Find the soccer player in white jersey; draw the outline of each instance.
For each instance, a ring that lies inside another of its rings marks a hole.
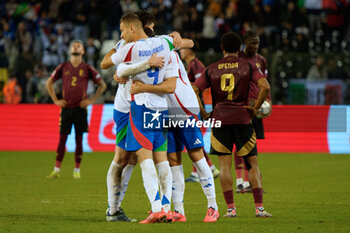
[[[181,128],[178,127],[169,129],[168,136],[168,156],[173,175],[173,196],[174,208],[173,221],[186,221],[183,205],[184,185],[184,178],[181,160],[181,153],[185,145],[191,159],[200,172],[200,182],[204,192],[208,200],[208,210],[204,222],[215,222],[219,216],[215,195],[215,187],[212,173],[204,157],[203,150],[203,138],[200,129],[197,127]],[[167,99],[169,116],[188,116],[190,121],[199,119],[199,108],[196,95],[193,90],[184,67],[176,52],[172,51],[173,54],[179,66],[179,79],[177,79],[175,93],[167,95]],[[167,87],[162,84],[155,86],[136,81],[131,87],[131,94],[136,94],[144,92],[161,93],[166,92]],[[154,23],[147,21],[147,11],[145,17],[139,16],[143,24],[152,28]],[[132,66],[136,66],[136,64],[122,68],[129,69],[129,75],[134,73],[130,72]],[[123,73],[118,71],[118,72],[119,76]],[[183,119],[171,119],[174,121]],[[171,38],[166,39],[171,41]]]
[[[130,219],[126,217],[120,206],[126,191],[133,168],[137,161],[134,156],[130,156],[130,152],[125,152],[125,143],[126,131],[129,117],[130,99],[128,101],[128,96],[130,96],[129,89],[131,82],[121,78],[117,78],[114,76],[115,81],[120,84],[115,97],[114,106],[114,118],[116,125],[116,148],[115,155],[108,171],[107,176],[108,201],[109,207],[106,212],[106,221],[130,221]],[[125,44],[125,40],[121,39],[104,57],[101,63],[101,69],[107,69],[114,65],[110,57]],[[185,48],[193,46],[192,40],[182,39],[179,35],[179,33],[175,33],[169,34],[174,38],[170,38],[176,47],[180,47]],[[149,65],[159,67],[163,64],[162,59],[154,55],[149,60]],[[125,166],[128,160],[129,158],[129,163]],[[122,166],[124,168],[121,173]]]
[[[130,96],[130,91],[131,81],[128,81],[115,80],[115,81],[122,82],[118,87],[114,102],[114,107],[113,116],[116,126],[116,141],[115,154],[108,171],[107,176],[108,205],[109,207],[106,212],[106,221],[135,221],[135,219],[131,219],[126,216],[123,210],[120,206],[126,191],[129,180],[134,166],[137,162],[136,156],[131,156],[133,153],[125,151],[125,141],[130,109],[130,100],[128,100],[128,96]],[[107,69],[114,65],[110,58],[112,54],[125,45],[125,40],[121,39],[104,58],[101,64],[101,69]],[[161,58],[154,55],[148,61],[150,67],[159,67],[163,66],[164,62]]]
[[[166,101],[164,95],[147,93],[132,96],[131,109],[126,139],[126,151],[135,151],[141,167],[145,188],[152,206],[152,212],[149,217],[139,223],[149,223],[157,221],[166,216],[162,209],[162,203],[165,211],[170,210],[171,190],[171,184],[172,178],[170,169],[166,154],[167,144],[166,131],[157,128],[149,129],[143,123],[143,118],[146,114],[154,116],[149,123],[167,113]],[[134,76],[134,78],[153,85],[163,82],[170,83],[169,93],[175,90],[177,74],[177,66],[173,67],[169,58],[170,51],[166,40],[158,38],[148,38],[144,32],[138,17],[134,14],[128,14],[121,19],[121,26],[122,36],[126,42],[131,41],[137,41],[125,45],[115,54],[112,55],[111,59],[117,65],[122,62],[146,62],[153,53],[157,52],[164,57],[165,67],[161,69],[147,70],[147,71]],[[163,189],[162,201],[159,195],[157,174],[152,159],[153,154],[161,178],[160,182]]]

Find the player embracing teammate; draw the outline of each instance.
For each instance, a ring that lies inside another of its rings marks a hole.
[[[170,52],[172,45],[170,38],[147,38],[135,14],[129,14],[122,18],[121,23],[122,37],[125,41],[117,44],[105,57],[101,64],[101,68],[108,68],[112,63],[117,66],[117,72],[116,81],[126,84],[126,88],[121,88],[116,95],[115,105],[122,111],[120,104],[124,101],[124,112],[115,117],[117,128],[117,142],[116,153],[107,175],[108,197],[109,208],[107,209],[106,216],[107,221],[130,221],[119,207],[122,197],[126,190],[128,180],[122,174],[125,166],[134,151],[140,163],[144,185],[152,207],[150,215],[142,223],[162,222],[166,220],[172,220],[170,208],[172,185],[173,181],[166,155],[167,149],[167,131],[162,129],[145,129],[144,124],[146,112],[153,116],[149,123],[167,113],[167,105],[164,93],[173,93],[176,86],[176,78],[179,74],[176,55]],[[203,159],[203,155],[197,152],[196,162],[201,165],[203,189],[208,199],[208,212],[204,221],[209,222],[216,221],[219,216],[215,199],[215,190],[212,175],[209,167]],[[122,77],[131,75],[134,85],[141,83],[156,87],[155,91],[150,90],[146,92],[129,94],[130,81]],[[150,68],[151,60],[155,56],[150,57],[155,52],[164,59],[164,63],[152,69]],[[159,193],[157,174],[152,161],[152,154],[157,167],[161,189]],[[121,118],[128,119],[126,124],[121,125]],[[130,112],[128,117],[126,107],[130,106]],[[178,220],[185,221],[184,216],[179,216]],[[163,168],[158,165],[162,164]],[[182,192],[181,201],[183,197]]]
[[[176,53],[172,51],[174,44],[183,45],[183,39],[173,35],[174,38],[163,36],[149,39],[146,33],[152,31],[153,23],[147,20],[147,14],[142,15],[128,14],[121,19],[122,40],[106,55],[101,64],[102,69],[115,65],[117,69],[114,79],[120,84],[116,95],[114,117],[117,127],[116,152],[107,174],[108,202],[109,206],[106,212],[106,221],[131,221],[120,208],[133,167],[136,163],[135,156],[140,164],[144,184],[152,209],[149,216],[139,223],[148,223],[174,221],[186,221],[183,206],[184,180],[183,171],[181,163],[181,152],[185,146],[199,173],[201,186],[208,199],[208,210],[204,222],[215,222],[219,217],[218,207],[216,203],[215,188],[212,173],[203,155],[203,139],[198,127],[189,134],[177,128],[172,128],[168,131],[157,127],[149,129],[146,125],[153,127],[155,122],[161,122],[164,115],[170,115],[174,109],[179,109],[189,117],[199,119],[199,107],[197,103],[185,100],[196,99],[185,70],[181,61]],[[254,116],[269,92],[269,84],[256,66],[240,60],[235,68],[236,61],[228,65],[222,64],[219,78],[215,77],[211,80],[208,69],[195,84],[199,86],[200,91],[210,86],[214,89],[214,116],[233,129],[234,134],[227,136],[227,131],[221,128],[213,129],[212,144],[212,154],[225,155],[219,157],[220,165],[225,171],[220,178],[228,208],[227,216],[231,217],[236,216],[235,207],[233,203],[232,181],[227,180],[232,160],[232,146],[234,142],[250,170],[250,176],[257,210],[256,215],[260,217],[267,217],[271,216],[262,208],[262,194],[261,179],[257,163],[256,143],[254,130],[249,123],[251,114]],[[225,58],[237,55],[241,43],[231,33],[222,39]],[[254,106],[244,106],[247,102],[250,81],[258,83],[260,89],[259,96]],[[170,209],[171,196],[174,202],[174,213]],[[148,122],[145,115],[152,115]],[[234,41],[234,48],[229,44]],[[237,74],[237,69],[239,64],[240,68]],[[242,131],[245,135],[241,138]],[[156,164],[158,176],[154,164]],[[160,184],[160,190],[158,186],[158,180]],[[227,72],[226,68],[232,69]],[[230,184],[231,190],[227,188]],[[237,84],[238,80],[243,80]],[[185,105],[191,103],[189,107]]]

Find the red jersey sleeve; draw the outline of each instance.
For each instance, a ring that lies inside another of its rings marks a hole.
[[[208,69],[205,69],[201,74],[199,78],[198,77],[194,83],[192,84],[196,86],[201,90],[199,91],[204,91],[205,89],[209,87],[209,86]]]
[[[259,79],[263,78],[267,78],[266,77],[262,72],[256,65],[257,64],[250,63],[252,68],[251,81],[255,82],[256,83],[257,83]]]
[[[100,83],[101,78],[100,74],[91,66],[89,64],[88,67],[90,74],[90,78],[96,85],[99,81]]]
[[[53,79],[53,83],[54,82],[62,78],[62,71],[65,63],[63,63],[59,65],[52,73],[50,77]]]
[[[263,74],[267,77],[268,73],[268,68],[267,70],[268,65],[267,64],[267,60],[263,57],[262,56],[263,66],[261,70]]]
[[[191,82],[195,82],[196,79],[200,77],[201,73],[205,70],[205,67],[199,59],[195,58],[190,63],[188,67],[187,74],[188,72],[188,77]]]

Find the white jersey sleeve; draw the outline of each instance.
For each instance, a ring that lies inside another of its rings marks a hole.
[[[177,60],[175,52],[170,52],[170,57],[168,65],[167,65],[164,79],[170,78],[173,77],[179,77],[179,67],[177,63]]]
[[[113,63],[117,68],[118,66],[118,65],[124,62],[130,62],[131,60],[131,53],[132,49],[135,44],[136,43],[129,43],[122,46],[120,47],[122,48],[117,49],[115,53],[113,55],[112,53],[111,59]]]
[[[130,90],[131,82],[130,80],[125,84],[120,84],[118,87],[117,93],[116,93],[114,101],[114,109],[121,112],[126,113],[128,113],[130,109]],[[125,46],[125,42],[122,38],[117,44],[116,47],[116,51],[111,57],[112,62],[117,66],[119,64],[125,60],[125,53],[124,48],[126,51],[126,49],[131,46],[129,44],[126,48]]]
[[[171,53],[174,54],[176,63],[178,64],[178,72],[179,78],[177,79],[175,93],[167,95],[167,102],[169,109],[169,114],[174,115],[189,115],[198,116],[200,111],[199,112],[199,107],[196,95],[192,88],[191,84],[188,78],[186,70],[182,62],[177,53],[174,51]]]
[[[158,37],[160,37],[166,40],[168,44],[169,48],[171,51],[175,49],[174,44],[173,46],[174,40],[171,36],[167,35],[161,35]]]

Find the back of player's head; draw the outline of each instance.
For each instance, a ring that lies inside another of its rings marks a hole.
[[[191,52],[194,54],[199,50],[199,46],[198,42],[197,42],[193,40],[194,45],[192,46],[194,47],[190,48]]]
[[[154,25],[153,20],[154,22],[154,18],[152,14],[144,10],[140,10],[134,13],[139,17],[139,18],[142,23],[142,26],[147,36],[152,37],[156,36],[153,30],[153,26],[151,25]]]
[[[143,28],[144,27],[149,25],[153,23],[154,22],[154,18],[152,14],[144,10],[140,10],[134,13],[139,17],[139,18],[142,23]]]
[[[256,32],[250,31],[246,31],[243,35],[243,42],[245,42],[252,38],[258,37],[258,34]]]
[[[136,26],[137,27],[143,28],[142,27],[142,23],[139,17],[134,13],[129,13],[125,15],[121,18],[120,23],[122,23],[126,25],[132,24]]]
[[[154,37],[155,35],[155,33],[151,28],[147,27],[143,27],[143,29],[145,33],[148,37]]]
[[[241,43],[241,39],[240,35],[234,32],[228,32],[224,34],[221,39],[221,46],[223,51],[230,53],[234,53],[239,51],[240,49]]]

